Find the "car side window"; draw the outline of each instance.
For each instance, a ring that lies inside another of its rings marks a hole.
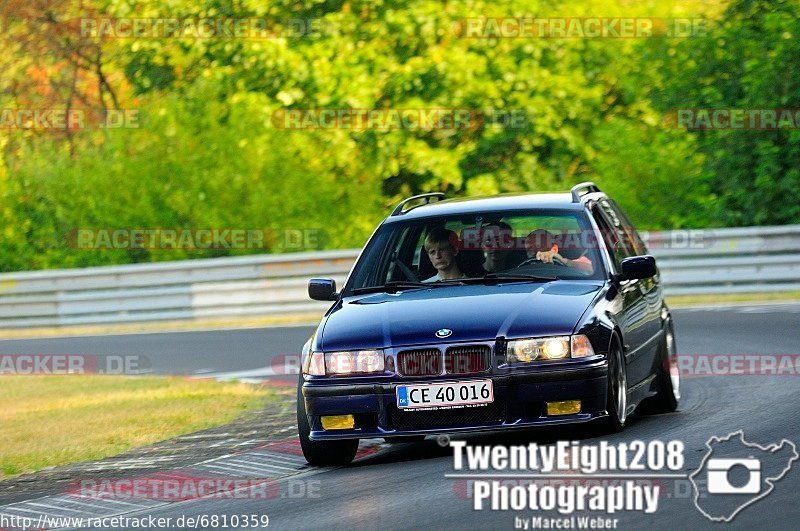
[[[607,210],[599,204],[592,209],[593,215],[600,229],[602,237],[610,253],[616,269],[619,270],[622,259],[637,255],[636,252],[627,237],[624,230],[618,220],[615,216],[608,215]]]
[[[628,239],[637,255],[649,254],[647,248],[644,242],[639,235],[628,218],[622,211],[617,203],[610,199],[609,198],[608,203],[623,229],[628,236]]]
[[[621,246],[620,250],[627,255],[624,257],[637,256],[637,250],[633,240],[633,232],[632,227],[626,228],[621,218],[618,213],[607,200],[600,200],[599,205],[606,217],[610,222]]]
[[[415,275],[413,268],[419,264],[419,250],[416,242],[424,240],[424,235],[418,228],[412,227],[408,227],[403,229],[394,244],[390,257],[389,270],[385,281],[397,281],[414,280],[413,276]]]

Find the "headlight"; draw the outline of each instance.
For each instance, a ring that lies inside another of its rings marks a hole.
[[[378,373],[384,371],[384,354],[382,350],[362,350],[358,351],[344,351],[324,353],[316,352],[311,354],[304,372],[309,375],[333,375]]]
[[[555,360],[569,358],[586,357],[594,354],[592,347],[587,337],[583,335],[575,335],[573,336],[563,336],[512,340],[508,342],[506,358],[509,363],[528,362],[539,360]]]

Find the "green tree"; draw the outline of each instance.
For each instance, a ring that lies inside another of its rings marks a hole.
[[[650,93],[654,104],[665,113],[673,109],[700,108],[768,109],[797,107],[800,100],[800,81],[795,74],[800,70],[800,4],[794,0],[733,0],[721,16],[711,24],[708,38],[689,39],[654,49],[651,56],[659,58],[664,67],[663,83]],[[714,225],[754,225],[800,223],[800,132],[795,126],[773,130],[702,130],[690,133],[697,139],[698,150],[705,155],[705,170],[716,205],[706,214]]]

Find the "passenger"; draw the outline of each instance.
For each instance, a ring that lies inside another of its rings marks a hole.
[[[513,246],[512,229],[507,223],[501,221],[485,226],[482,231],[482,245],[484,257],[483,268],[487,273],[502,271],[509,268],[508,261],[510,254],[509,249]]]
[[[453,231],[440,227],[432,230],[426,237],[424,243],[424,248],[433,266],[437,270],[437,274],[422,281],[427,283],[432,282],[464,278],[464,274],[460,269],[457,263],[456,258],[458,251],[456,247],[457,237]]]
[[[575,259],[569,259],[559,254],[559,247],[555,236],[551,233],[543,229],[538,229],[531,232],[526,239],[526,249],[529,259],[536,259],[548,264],[556,262],[575,269],[591,274],[594,268],[590,259],[585,256],[585,252]]]

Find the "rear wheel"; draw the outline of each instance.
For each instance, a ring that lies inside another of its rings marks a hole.
[[[672,323],[668,321],[664,338],[661,348],[661,358],[656,378],[657,382],[657,394],[647,400],[646,412],[651,413],[668,413],[676,410],[680,399],[680,379],[677,354]]]
[[[605,430],[611,433],[615,433],[620,431],[624,428],[627,417],[627,379],[624,355],[616,340],[614,341],[608,355],[608,374],[607,397],[607,407],[608,415],[605,419]]]
[[[306,413],[304,400],[298,384],[297,399],[297,420],[300,444],[305,458],[310,465],[323,467],[330,466],[341,466],[349,464],[354,458],[358,448],[358,439],[352,439],[332,441],[313,441],[309,439],[310,429],[308,417]]]

